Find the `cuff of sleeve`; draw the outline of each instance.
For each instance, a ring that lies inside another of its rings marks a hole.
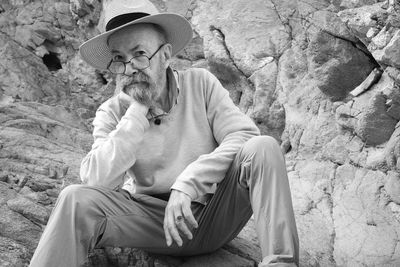
[[[126,112],[124,116],[127,116],[135,118],[146,128],[150,126],[149,122],[145,115],[140,111],[140,108],[139,108],[134,105],[130,105]]]
[[[187,183],[181,181],[177,181],[172,185],[171,189],[177,190],[185,193],[190,196],[192,200],[196,200],[198,197],[197,191],[193,188],[193,186]]]

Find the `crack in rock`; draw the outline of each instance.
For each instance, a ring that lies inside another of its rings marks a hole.
[[[224,49],[225,50],[228,57],[234,66],[242,75],[248,79],[251,76],[247,76],[239,67],[232,56],[230,51],[226,43],[225,36],[225,35],[222,31],[222,30],[213,25],[210,25],[210,31],[213,32],[214,32],[221,37],[221,44],[223,45]]]
[[[279,13],[275,2],[273,1],[275,0],[270,0],[273,6],[273,9],[276,13],[280,21],[287,31],[286,32],[289,36],[289,40],[287,44],[283,49],[283,51],[279,51],[277,61],[279,61],[279,59],[284,52],[291,47],[291,45],[293,38],[293,30],[289,23],[289,19],[284,17]],[[294,11],[293,11],[292,15],[296,12]]]
[[[336,233],[335,223],[334,212],[334,204],[332,196],[333,192],[334,194],[335,187],[335,183],[336,173],[338,166],[339,165],[335,165],[335,166],[332,177],[330,180],[330,191],[331,192],[325,191],[325,193],[328,197],[330,212],[330,214],[332,222],[332,232],[330,236],[331,254],[329,258],[334,264],[336,267],[336,262],[334,256],[335,247]]]

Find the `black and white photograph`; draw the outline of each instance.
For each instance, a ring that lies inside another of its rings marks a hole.
[[[400,0],[0,0],[0,267],[400,267]]]

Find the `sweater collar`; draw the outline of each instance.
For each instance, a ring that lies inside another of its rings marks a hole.
[[[167,112],[159,108],[154,108],[150,109],[146,117],[150,120],[160,116],[167,115],[170,111],[177,103],[179,92],[179,84],[178,79],[179,79],[177,71],[172,69],[171,67],[167,67],[167,73],[168,93],[169,100],[171,104],[170,106],[170,110]]]

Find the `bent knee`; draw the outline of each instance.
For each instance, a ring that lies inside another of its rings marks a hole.
[[[73,184],[75,185],[70,185],[63,189],[60,193],[58,200],[58,206],[62,207],[62,208],[70,211],[70,213],[79,214],[93,214],[93,211],[97,209],[99,200],[101,196],[101,192],[96,188],[87,185],[77,184]]]
[[[73,185],[69,185],[62,190],[59,195],[59,198],[63,198],[79,196],[82,195],[82,191],[84,191],[87,186],[86,185],[78,184],[71,184]]]
[[[277,141],[273,137],[263,135],[265,136],[256,136],[247,141],[244,146],[243,149],[246,153],[255,154],[259,154],[270,153],[270,152],[274,153],[281,152],[280,146],[279,145]]]
[[[100,194],[96,188],[91,187],[91,186],[79,184],[74,184],[66,187],[60,192],[59,197],[59,201],[66,201],[70,203],[71,204],[78,204],[76,203],[86,204],[90,205],[91,203],[96,201],[96,200],[100,195]],[[82,205],[85,206],[87,205]]]

